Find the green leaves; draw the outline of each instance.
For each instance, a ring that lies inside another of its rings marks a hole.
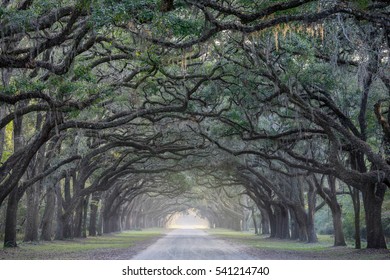
[[[168,33],[169,31],[173,35],[178,37],[183,36],[183,37],[188,36],[196,36],[200,35],[203,29],[203,22],[193,17],[185,15],[186,11],[185,10],[181,10],[176,13],[169,13],[163,16],[158,23],[158,27],[157,28]]]
[[[96,82],[96,78],[92,73],[90,68],[86,66],[82,65],[77,65],[74,69],[73,71],[76,78],[79,80],[90,82]]]
[[[365,9],[373,2],[370,0],[357,0],[353,1],[350,2],[353,2],[358,8],[362,9]]]
[[[79,99],[84,99],[90,97],[91,95],[98,94],[104,86],[94,83],[94,79],[88,80],[90,79],[80,79],[75,81],[68,77],[58,76],[53,76],[47,81],[45,89],[48,90],[50,95],[55,97],[59,99],[67,99],[71,98],[76,100]],[[87,68],[79,67],[75,72],[79,71],[82,73]]]
[[[92,5],[93,2],[95,2],[95,0],[78,0],[76,4],[76,9],[80,10],[81,11],[85,10],[86,11],[90,9]]]
[[[156,12],[157,1],[151,0],[126,0],[122,1],[114,0],[96,0],[93,6],[92,16],[91,20],[95,26],[100,27],[109,25],[126,23],[130,21],[136,21],[142,23],[151,22]]]
[[[17,79],[12,79],[8,86],[0,86],[0,90],[4,93],[6,94],[13,95],[17,94],[21,92],[26,92],[41,91],[45,89],[45,83],[40,81],[32,81],[25,77],[22,76]]]

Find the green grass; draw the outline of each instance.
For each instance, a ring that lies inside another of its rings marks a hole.
[[[333,238],[328,235],[318,235],[318,243],[307,243],[295,241],[288,240],[272,239],[262,236],[257,236],[252,233],[248,232],[243,232],[233,231],[225,229],[211,229],[207,232],[218,237],[231,239],[250,246],[256,248],[283,250],[306,251],[320,251],[328,248],[333,246]]]
[[[46,259],[54,257],[55,258],[77,253],[84,253],[95,250],[114,249],[123,249],[132,247],[138,242],[140,242],[160,236],[164,233],[163,229],[154,228],[141,231],[128,231],[100,236],[94,237],[72,239],[72,240],[57,241],[33,243],[19,243],[17,248],[10,248],[0,249],[0,259]]]
[[[208,233],[216,237],[231,240],[236,243],[240,243],[246,245],[255,250],[259,249],[263,257],[266,256],[281,256],[286,255],[296,257],[291,259],[370,259],[374,260],[383,259],[390,259],[390,250],[380,250],[370,249],[356,250],[351,242],[347,247],[334,247],[333,244],[334,241],[332,236],[328,235],[318,235],[318,243],[308,243],[289,240],[271,239],[264,236],[258,236],[250,232],[241,232],[218,228],[206,230]],[[362,247],[366,246],[362,243]]]

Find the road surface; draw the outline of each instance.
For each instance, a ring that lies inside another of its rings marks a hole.
[[[134,260],[212,260],[210,259],[220,260],[224,259],[237,260],[253,259],[254,258],[244,252],[243,246],[228,243],[220,239],[215,238],[207,234],[205,231],[197,229],[176,229],[169,232],[167,235],[133,257]]]

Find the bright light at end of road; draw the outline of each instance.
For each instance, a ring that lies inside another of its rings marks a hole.
[[[194,210],[189,210],[188,213],[176,213],[171,217],[169,222],[167,224],[167,228],[186,229],[205,229],[210,227],[208,220],[203,218],[199,217]]]

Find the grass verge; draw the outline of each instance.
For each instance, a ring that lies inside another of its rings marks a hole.
[[[222,238],[234,240],[256,248],[283,250],[309,251],[318,250],[322,250],[333,246],[333,240],[331,236],[325,235],[318,235],[318,243],[307,243],[288,240],[275,239],[271,239],[264,236],[259,236],[249,232],[245,232],[233,231],[226,229],[218,229],[211,229],[207,230],[208,233],[217,237]]]
[[[4,248],[0,249],[0,259],[103,259],[114,259],[119,255],[129,251],[137,245],[147,243],[160,237],[164,234],[164,229],[155,228],[138,231],[125,231],[125,232],[109,234],[101,236],[84,238],[78,238],[70,240],[32,243],[19,243],[18,248]]]
[[[247,232],[232,231],[230,230],[217,228],[215,229],[208,229],[207,232],[213,236],[237,243],[243,244],[249,247],[252,254],[257,255],[261,258],[268,259],[327,259],[331,260],[336,259],[343,259],[347,260],[352,259],[367,259],[369,260],[390,259],[390,250],[382,249],[378,250],[372,249],[364,249],[358,250],[353,248],[351,244],[345,247],[333,247],[333,237],[328,235],[318,235],[318,243],[307,243],[289,240],[273,239],[263,236],[258,236],[253,233]]]

